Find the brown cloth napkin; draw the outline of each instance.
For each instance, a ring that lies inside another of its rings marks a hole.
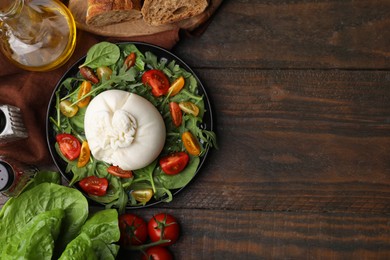
[[[0,156],[3,156],[26,163],[36,165],[50,165],[52,161],[46,140],[46,117],[48,104],[53,91],[57,83],[65,72],[78,60],[85,55],[89,48],[96,43],[103,41],[119,42],[122,41],[136,41],[154,44],[169,50],[179,41],[179,29],[176,29],[151,35],[121,39],[117,39],[97,36],[83,31],[77,31],[77,45],[74,53],[68,62],[61,67],[55,70],[47,72],[32,72],[21,70],[13,65],[0,53],[0,104],[7,104],[16,106],[21,109],[22,116],[29,135],[27,139],[20,140],[4,144],[0,144]]]

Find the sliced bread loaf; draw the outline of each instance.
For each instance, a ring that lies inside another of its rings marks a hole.
[[[86,24],[89,25],[98,27],[122,22],[132,20],[138,19],[142,19],[141,8],[141,0],[88,0],[88,7],[86,17]]]
[[[146,22],[151,25],[159,25],[171,23],[183,20],[194,16],[201,13],[205,10],[208,5],[208,0],[169,0],[165,1],[157,0],[145,0],[143,6],[141,10],[143,18]]]

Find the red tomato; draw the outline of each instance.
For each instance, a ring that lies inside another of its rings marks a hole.
[[[179,127],[181,125],[182,121],[182,111],[179,106],[178,103],[174,102],[170,102],[169,105],[170,112],[173,124],[177,127]]]
[[[185,152],[176,152],[160,158],[159,163],[161,168],[166,174],[173,175],[180,173],[187,165],[189,160],[189,155]]]
[[[107,170],[109,174],[122,178],[129,178],[133,177],[132,171],[128,170],[124,170],[122,169],[118,166],[109,166]]]
[[[84,79],[91,81],[94,85],[95,84],[99,83],[99,79],[96,75],[94,71],[90,67],[84,66],[79,69],[80,73]]]
[[[102,196],[106,194],[108,186],[108,180],[105,178],[100,178],[96,176],[89,176],[80,180],[79,184],[82,189],[82,190],[91,195]]]
[[[129,69],[135,65],[136,61],[136,54],[133,52],[129,54],[126,58],[124,63],[127,69]]]
[[[147,249],[142,255],[142,260],[173,260],[173,256],[171,252],[166,248],[161,246],[155,246]]]
[[[175,217],[169,214],[165,213],[160,213],[155,215],[149,220],[148,225],[148,233],[150,238],[153,243],[160,240],[170,240],[169,242],[161,244],[160,246],[166,246],[171,245],[178,240],[180,231],[180,227],[178,222]]]
[[[56,140],[62,153],[67,159],[72,161],[79,157],[81,149],[81,145],[80,142],[77,138],[70,134],[64,133],[56,135]]]
[[[153,70],[146,71],[142,76],[142,83],[151,87],[152,89],[152,94],[157,97],[167,94],[168,90],[169,90],[170,84],[168,79],[166,75],[161,71],[156,69],[151,69]]]
[[[140,217],[134,214],[126,213],[119,216],[118,222],[120,231],[120,239],[119,241],[121,246],[140,245],[145,243],[147,239],[148,234],[147,227],[147,223]]]

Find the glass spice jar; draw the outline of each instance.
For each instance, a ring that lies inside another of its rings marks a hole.
[[[0,157],[0,192],[4,195],[10,197],[14,197],[18,196],[30,179],[34,177],[34,176],[38,170],[35,166],[29,165],[13,160],[4,157]]]

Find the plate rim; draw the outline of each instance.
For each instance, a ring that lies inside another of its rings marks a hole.
[[[63,169],[64,166],[60,165],[60,160],[64,165],[66,162],[62,160],[56,152],[53,141],[54,138],[53,133],[53,128],[51,126],[50,116],[53,114],[52,111],[55,106],[56,91],[57,91],[63,81],[85,60],[87,53],[73,63],[63,74],[56,84],[51,94],[47,108],[45,129],[46,133],[46,142],[53,162],[64,179],[68,182],[70,182],[69,174],[66,173]],[[202,82],[195,71],[183,60],[179,57],[165,48],[149,43],[134,41],[127,41],[123,42],[111,42],[117,45],[121,45],[134,44],[139,50],[139,46],[156,50],[170,56],[169,58],[154,53],[153,50],[148,50],[158,57],[158,59],[165,58],[177,61],[181,67],[192,74],[198,82],[198,89],[200,88],[204,97],[205,109],[205,114],[202,119],[204,119],[206,114],[208,118],[207,126],[207,130],[214,131],[214,120],[211,102],[207,92]],[[174,197],[193,182],[198,175],[203,166],[210,151],[210,147],[206,147],[204,154],[201,156],[199,164],[193,178],[184,186],[178,189],[172,189],[172,196]],[[150,207],[164,202],[164,199],[158,200],[154,200],[153,202],[142,205],[132,206],[126,205],[125,209],[128,210],[144,208]],[[73,186],[85,195],[91,204],[103,206],[105,205],[94,200],[84,192],[75,186]],[[140,51],[144,54],[146,51]]]

